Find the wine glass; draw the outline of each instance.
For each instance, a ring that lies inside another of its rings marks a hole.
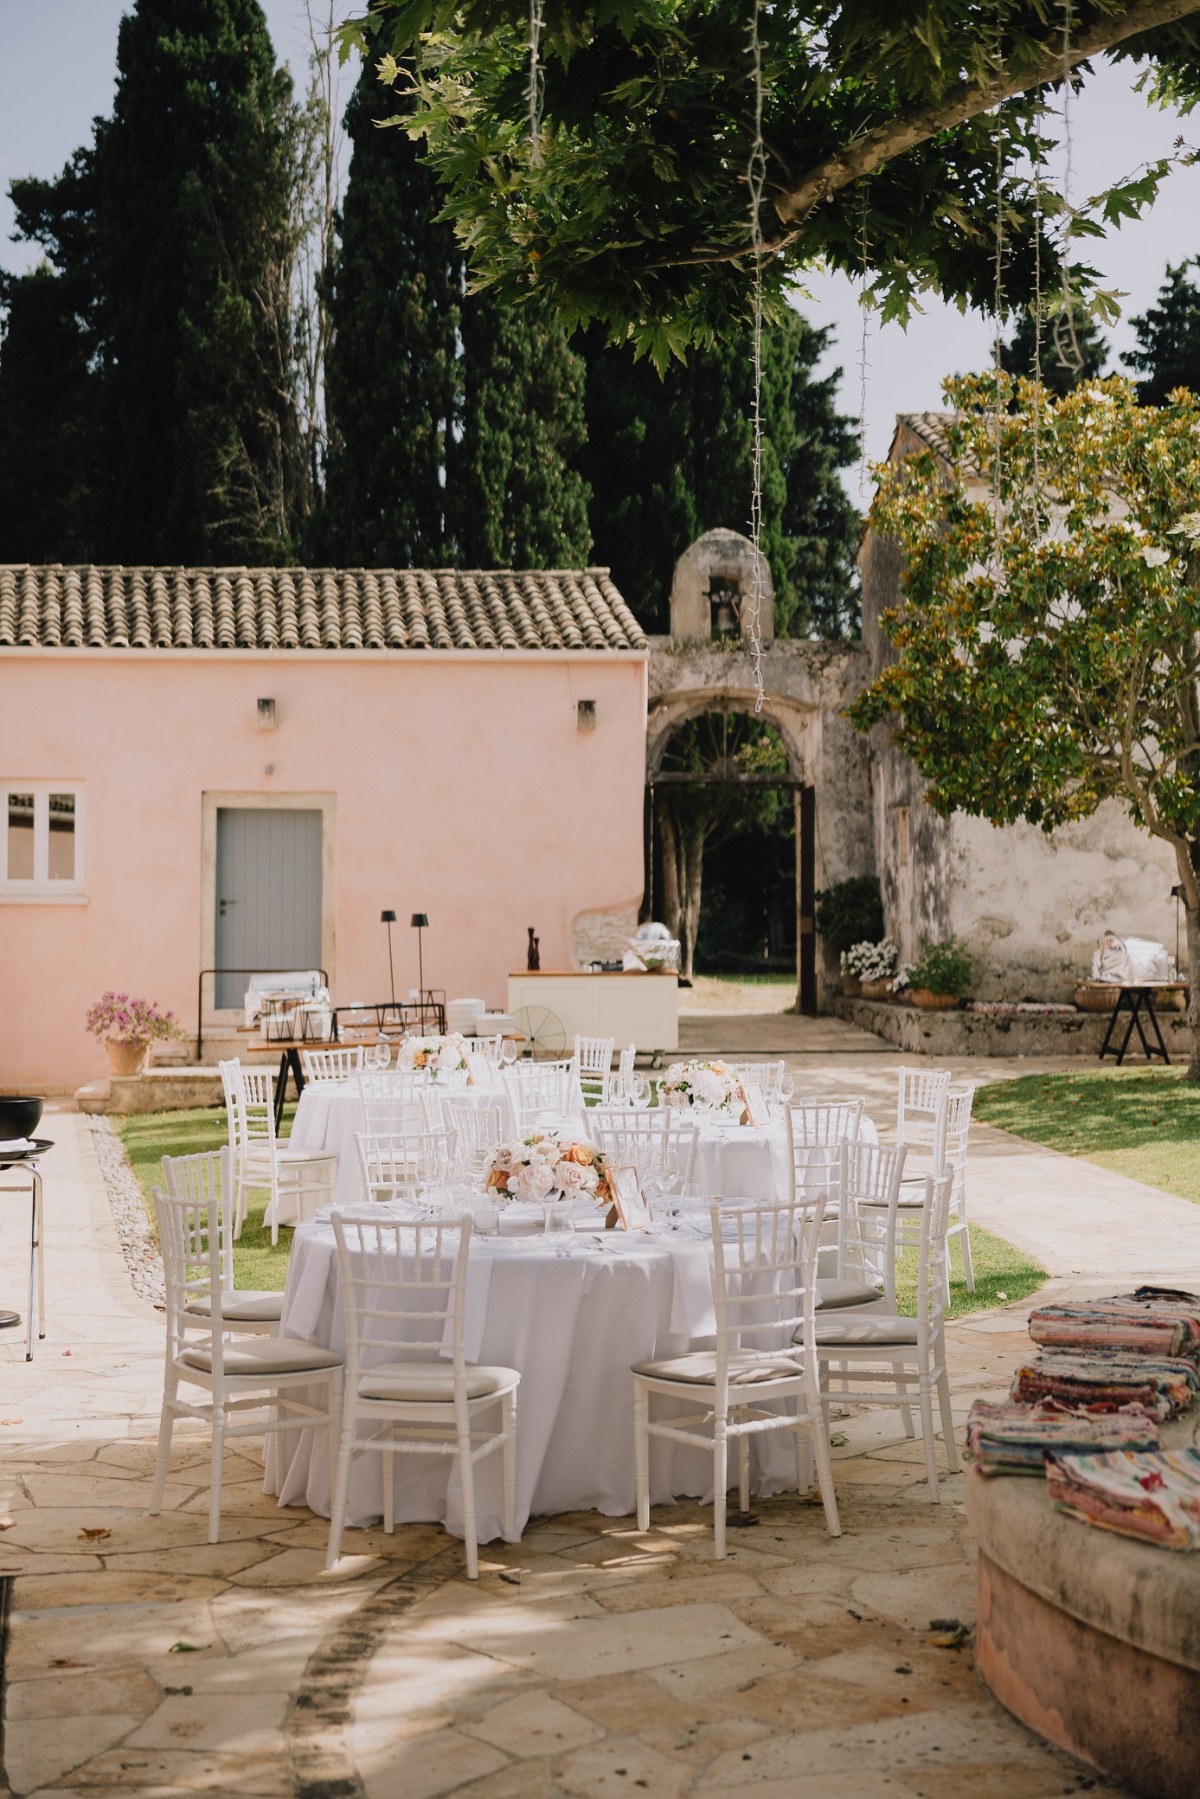
[[[787,1104],[795,1094],[795,1079],[786,1069],[779,1083],[779,1094],[783,1103]]]
[[[518,1059],[518,1047],[515,1041],[511,1039],[505,1039],[501,1046],[501,1058],[505,1066],[511,1066]]]

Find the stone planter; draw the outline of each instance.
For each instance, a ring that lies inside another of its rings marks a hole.
[[[144,1068],[148,1052],[149,1045],[128,1042],[115,1039],[107,1039],[105,1045],[112,1073],[119,1076],[127,1076],[140,1074]]]
[[[862,998],[872,1000],[886,1000],[889,996],[891,984],[890,978],[874,981],[862,980],[860,984]]]
[[[861,993],[862,984],[858,977],[843,973],[840,978],[841,982],[841,991],[844,997],[858,997]]]
[[[911,989],[911,998],[914,1005],[923,1010],[948,1010],[956,1008],[959,1003],[959,996],[952,994],[934,993],[927,989]]]

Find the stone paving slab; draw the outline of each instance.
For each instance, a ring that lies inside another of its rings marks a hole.
[[[178,1430],[164,1515],[146,1518],[161,1378],[162,1319],[131,1292],[84,1120],[54,1113],[55,1162],[47,1161],[49,1334],[30,1365],[15,1341],[0,1339],[0,1572],[14,1576],[5,1708],[6,1776],[17,1799],[179,1799],[202,1792],[258,1799],[614,1798],[721,1799],[730,1792],[798,1799],[1037,1799],[1064,1792],[1122,1792],[1024,1731],[979,1686],[970,1647],[936,1648],[932,1617],[973,1618],[973,1555],[958,1476],[944,1480],[942,1505],[930,1505],[919,1451],[890,1412],[861,1411],[840,1422],[834,1465],[844,1536],[829,1540],[820,1507],[793,1493],[755,1503],[756,1527],[732,1529],[729,1559],[713,1561],[710,1514],[692,1503],[654,1509],[650,1531],[592,1513],[531,1521],[522,1544],[485,1546],[479,1583],[467,1583],[461,1546],[434,1525],[348,1533],[348,1557],[333,1577],[322,1571],[325,1520],[263,1502],[260,1459],[246,1442],[230,1452],[221,1544],[206,1544],[207,1438],[189,1427]],[[999,1394],[1025,1345],[1025,1306],[950,1326],[953,1407],[960,1422],[975,1394]],[[21,1242],[10,1217],[0,1215],[0,1270],[20,1269]]]

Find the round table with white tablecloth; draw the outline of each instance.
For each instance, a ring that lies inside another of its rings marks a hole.
[[[509,1207],[503,1215],[504,1235],[472,1238],[466,1297],[467,1361],[519,1369],[517,1479],[519,1528],[533,1515],[592,1509],[617,1517],[632,1513],[635,1500],[631,1364],[710,1344],[715,1326],[712,1292],[712,1250],[705,1219],[645,1233],[605,1232],[596,1213],[577,1213],[598,1227],[569,1239],[570,1254],[556,1254],[554,1237],[541,1234],[531,1208]],[[319,1218],[296,1229],[280,1334],[340,1350],[345,1348],[344,1318],[332,1227]],[[269,1444],[266,1487],[285,1504],[303,1503],[327,1517],[331,1503],[327,1434],[323,1428],[288,1433]],[[395,1522],[440,1521],[461,1536],[461,1495],[450,1457],[400,1456],[395,1472]],[[667,1503],[677,1494],[712,1499],[712,1457],[701,1451],[656,1440],[651,1447],[652,1502]],[[753,1439],[752,1482],[756,1494],[796,1488],[795,1439],[787,1431]],[[348,1522],[365,1525],[382,1515],[381,1456],[365,1453],[352,1466]],[[476,1470],[479,1540],[501,1535],[501,1458],[489,1456]],[[389,1359],[385,1341],[378,1359]]]
[[[363,1115],[358,1086],[351,1082],[308,1082],[299,1100],[289,1139],[293,1147],[325,1151],[338,1157],[335,1197],[339,1205],[355,1204],[363,1198],[361,1169],[354,1137],[363,1130]],[[512,1135],[512,1111],[502,1082],[486,1085],[446,1086],[443,1097],[457,1103],[480,1107],[494,1107],[500,1110],[502,1135]],[[397,1101],[395,1130],[410,1129],[420,1125],[416,1110]]]

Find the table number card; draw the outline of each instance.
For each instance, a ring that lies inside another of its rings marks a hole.
[[[490,1086],[494,1080],[488,1058],[480,1052],[467,1053],[465,1058],[467,1066],[469,1084],[479,1086]]]
[[[743,1082],[741,1086],[741,1094],[745,1108],[745,1122],[752,1126],[766,1126],[771,1122],[769,1107],[760,1085],[752,1082]]]
[[[647,1230],[651,1222],[651,1210],[641,1188],[639,1174],[636,1167],[609,1169],[609,1180],[621,1228],[627,1231]]]

